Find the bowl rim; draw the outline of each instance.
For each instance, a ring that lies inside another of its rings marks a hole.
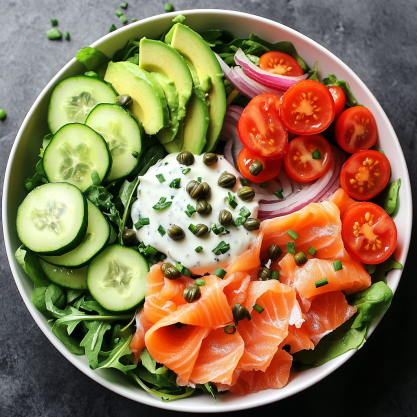
[[[11,246],[9,235],[11,231],[8,225],[7,203],[9,190],[11,162],[14,158],[18,145],[28,122],[38,105],[47,93],[50,87],[56,84],[60,74],[77,62],[74,57],[64,65],[44,87],[28,111],[19,128],[10,151],[3,181],[2,206],[2,214],[3,236],[8,260],[12,274],[21,296],[25,304],[36,323],[53,346],[69,361],[82,372],[96,382],[116,393],[133,401],[163,409],[175,411],[206,413],[229,412],[258,407],[284,399],[308,388],[332,373],[354,355],[357,351],[351,350],[329,362],[330,366],[315,368],[315,374],[306,381],[287,390],[284,395],[273,396],[263,399],[251,398],[250,405],[244,404],[246,402],[221,403],[203,410],[193,409],[179,401],[169,402],[163,402],[155,396],[145,396],[139,399],[124,388],[104,378],[97,371],[93,371],[85,364],[81,364],[76,362],[73,354],[53,335],[47,322],[37,318],[37,311],[31,301],[30,297],[27,297],[17,270],[14,263],[14,250]],[[257,22],[272,25],[282,31],[290,33],[302,41],[316,48],[343,67],[356,82],[361,86],[369,98],[379,110],[389,130],[388,135],[394,138],[393,142],[400,157],[397,163],[405,167],[406,176],[401,178],[402,187],[406,188],[409,194],[408,202],[402,200],[402,204],[407,204],[406,211],[408,223],[412,226],[413,211],[412,202],[412,193],[407,164],[398,138],[384,110],[370,90],[354,71],[336,55],[320,44],[302,33],[279,22],[253,14],[239,11],[220,9],[189,9],[154,15],[125,26],[100,38],[89,46],[98,47],[113,37],[142,24],[157,21],[163,17],[174,16],[181,14],[185,16],[209,14],[248,18]],[[412,227],[408,227],[403,233],[405,237],[402,254],[398,259],[404,266],[408,254],[411,238]],[[395,295],[403,270],[393,270],[392,275],[394,279],[390,287]],[[367,340],[382,319],[383,314],[373,324],[367,333]]]

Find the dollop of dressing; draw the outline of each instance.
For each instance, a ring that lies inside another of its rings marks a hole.
[[[219,212],[224,208],[232,214],[234,221],[240,216],[240,211],[244,206],[251,213],[249,217],[257,218],[259,204],[256,197],[250,202],[243,201],[237,195],[238,189],[242,187],[239,180],[239,175],[233,166],[227,162],[223,156],[219,155],[217,162],[210,166],[206,166],[203,162],[203,155],[194,155],[195,161],[193,165],[189,166],[181,165],[176,159],[178,153],[169,155],[149,169],[145,175],[140,177],[140,183],[138,187],[138,200],[132,205],[131,216],[134,224],[138,222],[139,218],[149,218],[149,224],[139,228],[136,232],[139,241],[151,246],[168,256],[168,260],[181,263],[195,274],[211,273],[218,267],[225,267],[229,261],[245,251],[256,236],[258,231],[248,231],[242,225],[237,227],[232,224],[224,227],[226,231],[217,235],[211,229],[214,225],[219,229]],[[195,212],[189,217],[187,213],[189,204],[195,209],[198,201],[190,197],[186,190],[187,184],[193,180],[207,183],[211,188],[211,194],[206,200],[212,207],[212,212],[206,215]],[[222,188],[218,184],[218,179],[225,171],[234,174],[237,179],[235,186],[231,189]],[[197,237],[189,229],[190,225],[204,224],[211,230],[204,237]],[[167,231],[173,225],[179,226],[185,233],[185,237],[179,240],[174,240],[169,237]],[[222,241],[231,248],[223,254],[215,254],[213,251]],[[162,210],[152,208],[164,197],[166,203],[172,202],[170,206]],[[238,205],[235,209],[229,205],[229,191]],[[180,178],[180,188],[170,188],[171,181]],[[200,246],[203,248],[199,253],[194,250]]]

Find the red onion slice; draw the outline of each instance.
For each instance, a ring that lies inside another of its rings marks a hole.
[[[254,64],[248,59],[243,51],[239,48],[234,57],[235,62],[242,67],[243,71],[247,76],[265,86],[270,87],[274,89],[283,91],[284,92],[299,81],[306,79],[308,77],[308,73],[301,76],[285,76],[271,73],[263,70]]]

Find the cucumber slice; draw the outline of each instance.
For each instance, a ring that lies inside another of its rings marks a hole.
[[[94,258],[88,267],[87,274],[87,285],[90,292],[97,302],[109,311],[126,311],[135,308],[145,297],[146,281],[146,277],[149,270],[147,262],[136,250],[116,244],[106,247],[101,254]]]
[[[99,104],[90,113],[85,123],[92,128],[106,140],[112,157],[112,165],[107,181],[111,182],[129,175],[137,167],[142,149],[142,140],[144,133],[143,129],[129,111],[116,104]],[[136,157],[132,156],[133,151],[137,153]]]
[[[108,243],[111,235],[111,231],[110,226],[107,220],[101,212],[95,205],[88,201],[88,227],[84,239],[80,245],[71,251],[61,256],[42,256],[43,260],[51,264],[58,266],[70,268],[80,268],[88,264],[91,259],[102,251]]]
[[[103,183],[110,172],[112,160],[106,141],[99,134],[89,127],[85,125],[77,123],[72,123],[64,126],[55,134],[52,140],[44,152],[43,161],[43,167],[47,177],[50,182],[57,182],[64,181],[77,186],[81,191],[85,191],[93,182],[91,178],[91,173],[94,169]]]
[[[38,187],[29,193],[18,209],[16,224],[18,236],[22,243],[29,249],[42,255],[60,255],[69,252],[80,244],[85,237],[88,223],[87,208],[87,200],[76,186],[66,183],[50,183]]]
[[[69,269],[52,265],[46,262],[39,258],[39,263],[42,269],[48,278],[54,283],[63,287],[73,289],[87,289],[86,277],[87,273],[87,266],[79,269]]]
[[[51,95],[48,108],[48,124],[52,133],[56,132],[64,125],[70,123],[84,123],[91,110],[99,103],[113,103],[117,97],[117,93],[110,84],[100,79],[87,76],[81,75],[64,79],[60,83],[56,85]]]

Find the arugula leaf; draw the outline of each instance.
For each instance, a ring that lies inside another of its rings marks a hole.
[[[68,334],[67,330],[65,325],[60,325],[56,321],[52,328],[52,333],[60,340],[61,340],[70,352],[77,355],[84,355],[84,348],[79,345],[80,341],[76,338]]]
[[[387,213],[391,216],[397,212],[399,207],[399,192],[401,185],[401,180],[399,177],[397,180],[387,185],[383,200],[382,206]]]
[[[207,30],[199,33],[200,35],[207,44],[211,47],[213,47],[220,44],[223,44],[223,40],[221,39],[223,36],[223,31],[222,31],[218,29],[210,29],[212,30]]]
[[[382,282],[386,283],[386,277],[389,272],[394,269],[401,269],[403,268],[402,264],[396,261],[395,259],[395,255],[393,254],[385,261],[380,264],[376,265],[376,268],[374,272],[369,272],[371,276],[372,282],[375,283],[382,281]]]
[[[107,65],[110,60],[105,54],[97,49],[90,47],[85,47],[78,51],[76,55],[76,59],[86,67],[88,71],[95,71],[99,78],[103,78]]]
[[[97,369],[115,368],[121,371],[126,374],[129,371],[137,367],[134,363],[133,365],[125,365],[120,362],[120,359],[127,355],[129,355],[132,353],[130,349],[130,342],[132,338],[132,335],[127,338],[123,338],[119,340],[118,344],[116,345],[114,349],[108,352],[108,358],[98,364]]]
[[[141,353],[140,357],[142,362],[142,364],[147,370],[153,374],[155,374],[156,370],[156,362],[154,358],[150,355],[149,351],[145,348],[144,348]]]
[[[316,61],[315,64],[314,69],[312,69],[308,72],[309,74],[308,80],[313,80],[319,82],[320,82],[320,80],[318,76],[318,61]]]
[[[345,94],[346,98],[346,103],[348,107],[351,107],[360,105],[351,91],[349,86],[347,82],[343,80],[337,80],[336,76],[334,74],[330,74],[325,78],[323,80],[323,84],[327,86],[328,87],[332,86],[336,86],[341,88]]]
[[[52,284],[47,287],[39,287],[35,288],[32,294],[31,298],[32,302],[37,309],[42,313],[48,317],[54,317],[48,310],[46,306],[45,298],[45,294],[47,290],[48,290],[51,297],[52,303],[60,308],[66,307],[66,296],[65,291],[55,284]]]
[[[85,323],[88,329],[88,332],[83,339],[80,344],[80,346],[85,348],[85,354],[90,364],[91,369],[96,369],[98,366],[98,356],[102,345],[105,332],[111,328],[111,325],[102,321],[95,321],[91,322],[87,322]]]
[[[163,146],[159,144],[154,145],[147,150],[141,159],[139,166],[139,171],[138,175],[141,176],[145,174],[151,166],[155,165],[159,160],[164,158],[165,154],[165,150],[164,150]]]
[[[136,199],[136,197],[134,197],[134,193],[140,181],[138,177],[134,181],[130,182],[127,180],[125,180],[120,190],[119,195],[121,201],[124,207],[124,212],[120,224],[119,228],[118,241],[121,245],[124,245],[123,239],[122,237],[126,222],[129,215],[131,207]]]
[[[80,290],[68,289],[66,293],[67,297],[67,304],[71,304],[74,301],[80,297],[85,294],[86,290]]]
[[[139,51],[139,43],[140,41],[136,39],[129,39],[129,40],[125,45],[125,46],[114,53],[112,61],[115,62],[123,61],[127,61],[132,62],[131,59],[135,57],[135,55],[138,55]]]
[[[213,397],[215,401],[215,403],[217,403],[216,390],[214,385],[213,385],[209,382],[208,382],[205,384],[204,385],[207,390]]]
[[[46,177],[46,175],[43,168],[43,160],[41,159],[37,162],[36,167],[36,172],[32,178],[26,178],[24,182],[25,189],[29,192],[33,190],[36,187],[42,184],[45,184],[49,182]],[[41,154],[43,155],[43,153],[41,150]]]
[[[34,288],[41,287],[46,287],[50,285],[51,281],[47,277],[40,266],[38,258],[31,252],[26,250],[24,244],[17,249],[15,253],[15,257],[18,262],[22,267],[34,284]]]

